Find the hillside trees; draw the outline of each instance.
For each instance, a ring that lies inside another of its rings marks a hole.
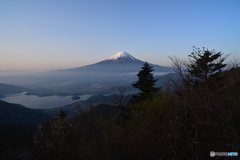
[[[226,66],[224,62],[229,55],[225,55],[221,52],[218,52],[214,50],[209,51],[209,49],[205,50],[204,46],[202,50],[199,48],[193,47],[193,52],[189,55],[187,60],[182,60],[179,58],[175,56],[171,57],[169,57],[171,60],[175,69],[176,77],[177,81],[174,82],[174,86],[176,93],[183,92],[181,91],[185,90],[190,87],[193,86],[199,85],[206,88],[213,88],[213,86],[217,84],[223,77],[221,74]]]
[[[210,150],[230,150],[239,151],[240,134],[239,129],[240,124],[239,117],[240,113],[239,102],[239,95],[238,90],[240,79],[238,75],[240,70],[234,67],[232,69],[226,70],[227,64],[224,63],[226,59],[229,55],[225,55],[221,52],[211,51],[194,47],[192,52],[187,60],[182,60],[177,57],[171,57],[177,78],[170,81],[170,89],[174,95],[178,100],[173,109],[175,115],[177,115],[177,119],[175,119],[174,136],[176,137],[171,140],[178,144],[173,146],[173,150],[175,146],[178,151],[174,153],[179,159],[180,155],[184,159],[206,159],[204,155],[208,154]],[[188,151],[186,155],[178,154],[186,151]],[[185,151],[181,150],[183,147]],[[237,64],[232,66],[238,66]]]
[[[42,159],[47,159],[53,156],[55,157],[59,156],[60,157],[67,153],[68,152],[65,147],[66,147],[67,143],[67,139],[70,133],[71,127],[72,129],[72,124],[66,113],[62,110],[55,117],[51,123],[44,127],[40,124],[38,126],[37,132],[34,136],[34,140],[33,153],[35,157],[35,158]]]
[[[203,50],[201,50],[198,48],[194,47],[193,52],[189,55],[190,59],[187,70],[188,73],[193,77],[191,82],[193,85],[196,84],[204,82],[208,83],[210,85],[209,83],[211,83],[210,79],[215,79],[215,81],[219,81],[219,73],[221,73],[225,67],[227,65],[223,63],[228,56],[229,55],[223,56],[223,53],[219,52],[217,52],[214,50],[210,51],[203,48]]]
[[[126,103],[127,103],[133,91],[133,88],[130,86],[122,87],[124,86],[116,86],[118,87],[113,87],[113,91],[112,98],[110,101],[110,102],[119,106],[121,106]]]
[[[130,101],[131,102],[138,102],[136,101],[142,100],[147,98],[151,98],[151,94],[154,92],[156,92],[158,88],[154,87],[155,86],[155,82],[159,79],[155,79],[153,76],[152,70],[153,72],[154,70],[152,66],[151,66],[146,62],[143,66],[142,68],[137,75],[138,77],[138,81],[131,85],[135,88],[137,88],[141,91],[138,95],[134,95]]]

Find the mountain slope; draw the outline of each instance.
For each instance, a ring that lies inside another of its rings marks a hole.
[[[1,123],[7,123],[17,125],[26,124],[26,123],[30,124],[35,123],[39,123],[49,117],[46,115],[32,109],[27,108],[21,105],[17,104],[10,103],[0,100],[0,115]]]
[[[69,69],[63,70],[66,71],[76,71],[95,72],[138,72],[141,68],[145,62],[142,61],[135,58],[129,54],[125,52],[120,52],[116,54],[107,59],[94,64],[89,65],[81,67]],[[172,69],[169,67],[165,67],[157,65],[154,65],[150,63],[150,65],[154,67],[156,73],[157,72],[172,72]]]
[[[13,85],[6,84],[0,83],[0,97],[2,97],[7,94],[19,93],[24,91],[24,88],[22,87],[17,86]]]

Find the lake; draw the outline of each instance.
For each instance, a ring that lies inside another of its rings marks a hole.
[[[63,96],[65,97],[55,96],[40,97],[33,95],[26,95],[26,91],[22,93],[16,94],[12,94],[7,96],[3,98],[0,99],[2,100],[11,103],[15,103],[20,104],[28,108],[37,109],[45,109],[54,108],[65,105],[73,103],[79,100],[71,100],[72,96]],[[80,96],[81,98],[80,100],[85,100],[91,96],[93,95],[91,94],[85,94]]]

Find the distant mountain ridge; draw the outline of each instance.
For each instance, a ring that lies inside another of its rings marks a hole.
[[[118,52],[118,53],[114,55],[109,58],[94,64],[88,65],[81,67],[69,69],[61,70],[62,71],[72,71],[76,72],[80,71],[89,72],[116,72],[114,73],[121,72],[136,72],[140,71],[141,68],[145,62],[142,61],[137,59],[129,54],[130,53],[125,52],[121,51],[123,52]],[[149,63],[150,65],[154,67],[154,71],[157,72],[173,72],[172,68],[156,65]]]

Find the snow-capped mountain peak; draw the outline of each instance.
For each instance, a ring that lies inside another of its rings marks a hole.
[[[139,72],[139,71],[145,62],[137,59],[130,55],[129,53],[125,52],[121,51],[123,52],[118,52],[118,53],[114,55],[109,58],[99,62],[92,64],[76,68],[68,69],[65,71],[74,71],[93,72],[111,72],[118,73],[127,72],[125,73],[134,72]],[[172,70],[171,68],[167,67],[160,66],[149,63],[150,65],[154,66],[155,71],[160,72],[171,72]]]
[[[128,53],[123,51],[119,52],[116,54],[105,60],[114,60],[115,61],[120,59],[123,60],[136,60],[136,58],[135,58]]]

